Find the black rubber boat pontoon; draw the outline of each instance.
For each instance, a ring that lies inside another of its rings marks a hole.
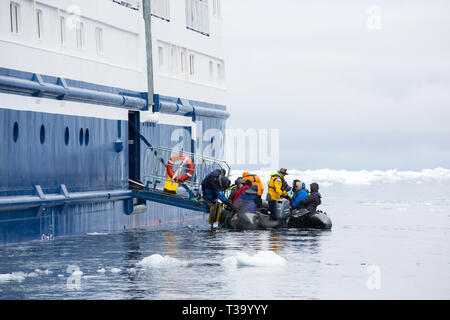
[[[222,210],[220,222],[220,227],[233,229],[248,230],[275,228],[289,228],[320,229],[329,230],[332,226],[332,221],[326,213],[319,211],[312,213],[304,209],[291,211],[288,199],[281,199],[277,201],[277,205],[275,219],[269,216],[267,208],[267,202],[263,202],[263,207],[259,211],[247,212],[239,212],[234,214],[226,209]]]

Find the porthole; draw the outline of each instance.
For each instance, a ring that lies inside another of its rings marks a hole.
[[[13,128],[13,138],[14,142],[17,142],[19,135],[19,129],[18,124],[19,123],[15,122]]]
[[[42,145],[45,141],[45,126],[43,125],[41,125],[40,134],[40,142]]]
[[[83,139],[84,137],[83,130],[82,128],[80,129],[79,140],[80,146],[84,145],[83,144]]]
[[[69,129],[67,126],[65,129],[65,135],[64,137],[65,145],[68,145],[70,137],[69,133]]]
[[[85,134],[85,145],[87,146],[89,143],[89,129],[86,129]]]

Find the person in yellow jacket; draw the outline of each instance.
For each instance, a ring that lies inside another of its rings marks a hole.
[[[276,204],[276,200],[279,200],[282,196],[287,198],[287,192],[286,187],[287,183],[285,181],[285,176],[288,175],[286,168],[281,168],[278,172],[271,174],[268,184],[268,191],[266,199],[267,199],[271,216],[275,217]]]
[[[255,174],[251,174],[248,172],[244,172],[242,176],[242,177],[244,180],[245,181],[249,181],[253,184],[251,185],[256,185],[258,188],[258,192],[257,199],[259,203],[259,207],[263,206],[262,205],[262,198],[261,198],[264,191],[264,188],[262,183],[259,177]]]

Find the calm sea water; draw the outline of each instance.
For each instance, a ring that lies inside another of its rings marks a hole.
[[[212,230],[188,226],[179,231],[158,231],[136,230],[113,234],[97,234],[16,245],[0,248],[0,299],[450,299],[450,183],[414,184],[400,183],[359,186],[338,185],[321,187],[324,203],[322,207],[333,219],[333,229],[329,231],[285,230],[247,231]]]

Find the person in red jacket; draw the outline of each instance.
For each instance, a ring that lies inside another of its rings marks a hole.
[[[252,185],[251,181],[247,180],[246,182],[245,180],[244,186],[242,188],[238,189],[234,197],[233,202],[236,202],[240,195],[250,188]]]

